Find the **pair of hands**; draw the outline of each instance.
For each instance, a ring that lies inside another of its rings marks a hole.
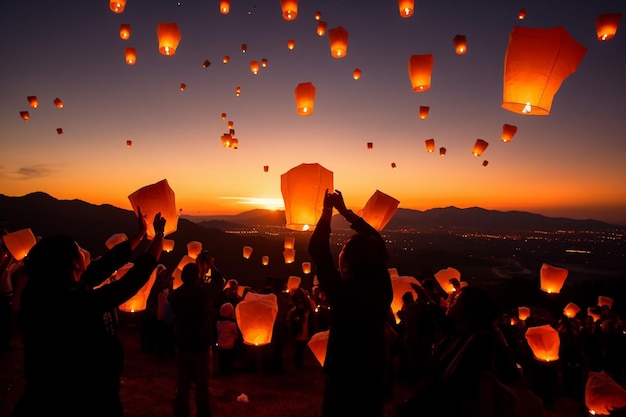
[[[332,211],[333,207],[337,209],[340,214],[345,215],[348,210],[343,199],[342,193],[338,189],[333,192],[329,192],[326,188],[323,204],[323,209],[328,209]]]
[[[156,235],[164,235],[164,230],[166,222],[166,219],[162,217],[160,212],[157,212],[153,220],[153,226]],[[137,215],[139,232],[145,235],[147,228],[147,221],[146,216],[142,214],[140,207],[138,205],[137,210]]]

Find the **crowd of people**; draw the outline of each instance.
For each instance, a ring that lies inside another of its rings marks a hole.
[[[174,417],[211,417],[209,382],[212,377],[228,378],[232,373],[261,369],[277,375],[285,373],[285,360],[292,360],[294,370],[306,367],[307,344],[314,334],[328,330],[321,417],[355,416],[382,417],[397,382],[405,384],[414,394],[395,405],[398,417],[436,415],[444,403],[451,416],[494,416],[502,412],[491,388],[485,388],[486,375],[507,386],[525,387],[537,397],[541,408],[552,408],[555,395],[566,395],[583,404],[588,373],[603,371],[624,388],[626,381],[626,330],[622,319],[606,305],[599,307],[596,318],[585,314],[554,317],[544,311],[520,321],[515,310],[500,312],[488,290],[475,285],[463,286],[456,280],[453,294],[446,294],[433,277],[425,277],[402,296],[402,309],[391,311],[393,293],[386,246],[378,231],[346,207],[340,191],[326,192],[322,214],[311,236],[308,247],[319,285],[287,291],[284,278],[268,276],[261,287],[242,290],[235,279],[226,280],[206,249],[181,271],[182,285],[175,289],[172,273],[159,262],[165,221],[158,213],[152,221],[156,234],[142,255],[134,252],[147,231],[146,219],[138,208],[138,231],[97,259],[86,260],[81,248],[70,236],[49,236],[38,241],[23,261],[16,261],[3,246],[0,258],[2,268],[0,350],[10,349],[11,330],[15,324],[23,337],[25,389],[12,417],[37,415],[54,411],[67,416],[123,417],[119,393],[124,351],[117,333],[117,309],[144,285],[153,271],[156,275],[141,318],[140,345],[145,352],[173,359],[176,369],[176,391],[171,403]],[[248,292],[275,294],[278,308],[270,343],[263,347],[261,364],[243,340],[235,311]],[[524,336],[527,328],[546,324],[556,329],[560,339],[559,360],[549,363],[537,361]],[[336,261],[330,249],[331,219],[334,209],[347,220],[355,233],[345,242]],[[102,284],[115,270],[133,258],[133,268],[120,279]],[[216,356],[217,372],[212,373],[212,356]],[[195,413],[189,402],[195,398]],[[56,378],[65,374],[64,384]]]

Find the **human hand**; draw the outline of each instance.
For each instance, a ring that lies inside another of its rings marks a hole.
[[[155,216],[153,222],[153,226],[155,231],[155,235],[159,235],[164,236],[164,230],[166,222],[166,219],[162,217],[160,212],[157,212]]]
[[[337,190],[335,190],[334,197],[335,195],[334,201],[334,205],[340,214],[345,215],[345,214],[348,210],[346,207],[341,191]]]
[[[335,196],[333,193],[329,193],[327,188],[326,189],[323,202],[323,208],[326,209],[330,210],[332,212],[334,204]]]
[[[143,237],[145,234],[147,230],[147,223],[146,216],[142,214],[141,209],[138,205],[137,208],[137,212],[138,230],[138,234],[139,234]]]

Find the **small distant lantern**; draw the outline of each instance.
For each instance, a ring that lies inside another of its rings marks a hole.
[[[359,211],[359,214],[364,220],[378,231],[382,230],[396,213],[399,204],[399,200],[378,190],[376,190],[366,203],[362,210]]]
[[[286,236],[284,239],[284,249],[294,249],[295,247],[295,237],[291,236]]]
[[[284,249],[283,254],[285,264],[290,264],[295,262],[295,253],[296,253],[295,249]]]
[[[288,49],[293,50],[295,46],[295,41],[293,39],[289,39],[287,43]]]
[[[418,296],[414,289],[412,288],[411,284],[421,286],[420,282],[415,278],[411,276],[393,276],[391,279],[391,283],[393,294],[393,298],[390,307],[396,319],[396,323],[400,323],[400,318],[398,315],[398,313],[401,309],[403,305],[403,301],[402,296],[407,292],[411,292],[414,300],[418,298]]]
[[[489,162],[488,160],[484,160],[482,163],[483,168],[484,167],[488,166]]]
[[[58,108],[60,109],[64,108],[64,104],[60,98],[55,98],[53,101],[54,105]]]
[[[354,80],[359,80],[361,76],[362,72],[360,69],[356,68],[353,72],[353,74],[352,76]]]
[[[482,155],[482,154],[486,149],[489,143],[481,139],[477,139],[473,147],[472,152],[473,155],[478,157]]]
[[[321,13],[320,11],[316,11],[315,16],[314,14],[315,20],[319,21],[321,18]]]
[[[56,131],[58,135],[62,135],[63,133],[63,129],[61,128],[57,128]]]
[[[613,303],[613,299],[609,297],[605,296],[598,296],[598,302],[597,304],[599,307],[606,306],[610,309],[612,308]]]
[[[111,0],[109,6],[110,4],[110,10],[118,14],[123,12],[126,4],[126,0]]]
[[[231,128],[232,130],[234,126],[234,122],[232,121],[228,121],[228,127],[229,131]]]
[[[331,55],[335,58],[343,58],[347,53],[348,43],[348,39],[349,33],[341,26],[337,27],[329,30],[328,34],[330,43]]]
[[[614,410],[619,410],[626,407],[626,391],[621,385],[611,378],[611,376],[604,371],[597,372],[593,371],[589,371],[585,387],[585,405],[589,411],[589,415],[612,415]]]
[[[137,55],[136,48],[131,47],[127,47],[125,50],[125,60],[128,65],[133,65],[136,63]]]
[[[394,169],[398,168],[397,167],[396,163],[394,162],[391,163],[391,168]]]
[[[281,175],[281,191],[283,198],[285,207],[286,225],[287,229],[302,231],[313,230],[322,212],[323,206],[323,202],[326,190],[333,190],[333,172],[316,163],[307,164],[307,162],[293,168]]]
[[[162,55],[171,56],[175,54],[176,50],[181,39],[181,34],[177,24],[175,23],[159,23],[157,29],[157,34],[159,46],[159,51]]]
[[[398,0],[399,11],[402,18],[407,18],[412,16],[414,12],[414,0]]]
[[[607,14],[602,14],[597,17],[595,22],[597,37],[599,41],[606,41],[612,39],[615,35],[618,28],[622,13],[609,13]]]
[[[259,294],[248,292],[243,300],[236,305],[235,310],[237,323],[242,335],[243,340],[245,344],[257,346],[266,345],[271,342],[274,324],[278,311],[277,298],[275,294]]]
[[[413,92],[423,92],[429,90],[431,85],[431,76],[434,63],[434,56],[431,54],[425,54],[421,55],[412,55],[409,60],[408,70]]]
[[[27,111],[20,111],[20,116],[24,121],[28,121],[30,118],[29,112]]]
[[[234,149],[238,149],[238,139],[236,138],[232,138],[231,141],[231,148]]]
[[[504,68],[503,108],[515,113],[529,115],[549,115],[554,97],[564,80],[575,71],[586,52],[586,48],[580,44],[567,33],[563,27],[548,29],[527,28],[515,26],[511,32],[505,57]]]
[[[131,28],[130,24],[121,24],[120,26],[120,30],[119,34],[121,39],[126,40],[128,40],[130,37],[131,32]]]
[[[313,113],[316,90],[316,87],[310,82],[306,82],[298,84],[294,91],[295,95],[296,105],[297,114],[303,116],[308,116]]]
[[[249,259],[253,251],[253,247],[249,246],[243,246],[243,256],[245,259]]]
[[[36,239],[31,229],[29,228],[26,228],[5,234],[2,238],[6,247],[17,262],[22,261],[27,255],[30,250],[36,243]]]
[[[242,51],[242,53],[246,53],[247,51],[247,44],[245,43],[243,43],[241,47]]]
[[[262,265],[267,266],[269,263],[269,256],[264,255],[266,256],[262,256],[262,262],[261,260]]]
[[[254,60],[250,62],[250,69],[253,74],[258,74],[259,70],[259,62],[255,60]]]
[[[429,111],[429,107],[427,106],[420,106],[419,109],[419,115],[420,119],[425,119],[428,117]]]
[[[229,56],[224,56],[222,60],[223,63],[226,64],[228,63],[230,59]]]
[[[270,171],[269,170],[269,166],[268,165],[264,165],[263,167],[263,171],[266,172]]]
[[[37,109],[39,105],[38,100],[36,96],[28,96],[27,98],[27,102],[28,100],[30,106],[34,109]]]
[[[208,60],[205,60],[202,65],[202,66],[204,69],[208,68],[211,64],[212,63]]]
[[[519,320],[524,321],[530,317],[531,313],[531,311],[529,307],[524,306],[520,306],[519,308],[518,306],[518,316]]]
[[[564,307],[563,312],[564,315],[569,318],[574,318],[581,310],[574,302],[570,302]]]
[[[455,52],[460,55],[465,54],[467,51],[467,45],[466,36],[464,35],[456,35],[453,39],[452,41],[455,48]]]
[[[287,291],[287,292],[292,293],[297,289],[300,287],[301,282],[301,278],[298,276],[289,276],[286,287]]]
[[[264,68],[266,68],[268,64],[268,60],[264,58],[261,61],[261,66]]]
[[[235,92],[236,92],[236,96],[239,97],[241,93],[241,87],[236,87]]]
[[[373,142],[367,142],[367,150],[372,150],[373,148]]]
[[[327,28],[327,22],[323,21],[319,21],[317,25],[317,29],[316,32],[318,36],[324,36],[326,32]]]
[[[175,241],[170,239],[163,239],[163,250],[166,252],[170,252],[174,249],[175,243]]]
[[[130,148],[132,145],[132,140],[127,140],[126,142],[126,146]]]
[[[541,325],[543,326],[529,327],[525,333],[525,337],[533,353],[536,360],[544,362],[551,362],[559,359],[559,352],[560,342],[559,333],[549,325]]]
[[[510,142],[517,131],[517,126],[512,125],[508,124],[505,123],[502,128],[501,140],[506,143],[506,142]]]
[[[445,156],[446,152],[447,151],[445,147],[440,147],[439,152],[440,156]]]
[[[540,274],[541,290],[548,293],[559,293],[568,275],[568,269],[556,267],[545,263],[541,267]]]
[[[281,5],[282,13],[284,20],[290,21],[294,20],[297,16],[298,8],[298,0],[280,0]]]
[[[228,14],[229,14],[230,8],[230,0],[220,0],[220,13],[225,15]]]
[[[302,265],[302,269],[304,274],[309,274],[311,271],[311,263],[309,262],[303,262]]]
[[[314,334],[307,343],[307,345],[310,349],[321,366],[324,366],[324,363],[327,349],[329,330],[325,330]]]
[[[187,243],[187,255],[193,259],[195,260],[200,253],[201,253],[203,246],[201,242],[197,241],[191,241]]]
[[[439,270],[435,275],[436,280],[444,291],[448,294],[452,294],[455,290],[454,286],[449,281],[454,278],[460,281],[461,273],[456,269],[452,267],[447,267],[449,268]]]
[[[183,91],[186,89],[186,85],[185,83],[181,83],[180,86],[180,90]]]
[[[520,9],[518,13],[518,20],[524,20],[526,16],[526,10],[524,9]]]
[[[128,196],[134,212],[137,214],[137,207],[141,207],[142,214],[148,219],[154,219],[157,212],[160,212],[162,217],[166,219],[164,234],[166,236],[177,231],[178,215],[176,208],[174,191],[170,187],[166,179],[164,179],[156,183],[142,187]],[[147,235],[148,239],[152,239],[155,235],[155,231],[151,221],[148,222]]]
[[[432,138],[425,140],[426,151],[429,153],[430,153],[434,152],[435,148],[435,140]]]
[[[227,115],[226,113],[222,113],[221,115],[221,119],[224,120],[226,119]]]

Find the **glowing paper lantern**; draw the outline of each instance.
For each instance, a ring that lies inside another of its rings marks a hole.
[[[126,146],[130,148],[132,145],[132,140],[127,140],[126,142]]]
[[[115,13],[122,13],[124,10],[126,4],[126,0],[114,0],[109,2],[110,10],[114,12]]]
[[[487,160],[485,160],[482,162],[482,166],[485,167],[489,164],[489,161]]]
[[[174,249],[175,243],[175,241],[170,239],[163,239],[163,250],[166,252],[170,252]]]
[[[451,279],[455,278],[460,281],[461,274],[458,270],[452,267],[447,267],[449,268],[439,270],[435,275],[436,280],[444,291],[448,294],[452,294],[455,290],[454,286],[449,282]]]
[[[287,288],[287,292],[292,293],[297,289],[300,287],[301,282],[301,278],[297,276],[289,276],[286,288]]]
[[[288,49],[293,50],[295,46],[295,41],[293,39],[289,39],[287,44],[288,48]]]
[[[22,261],[36,242],[36,239],[30,228],[26,228],[5,234],[2,238],[6,247],[16,261]]]
[[[221,115],[221,119],[224,120],[226,119],[227,115],[226,113],[222,113]]]
[[[398,168],[397,167],[396,163],[394,162],[391,163],[391,168],[394,169]]]
[[[326,32],[327,28],[327,22],[323,21],[319,21],[317,25],[317,27],[316,32],[318,36],[324,36]]]
[[[413,92],[423,92],[429,90],[431,85],[431,76],[434,63],[434,56],[431,54],[424,54],[420,55],[412,55],[409,60],[408,70],[409,76],[412,86]]]
[[[118,244],[127,240],[128,240],[127,235],[124,233],[118,233],[110,236],[105,242],[106,248],[111,249]]]
[[[518,13],[518,20],[524,20],[526,16],[526,10],[524,9],[520,9]]]
[[[261,264],[265,266],[269,264],[269,256],[262,256],[262,260]]]
[[[589,371],[588,378],[585,387],[585,404],[591,415],[611,415],[612,411],[626,407],[626,391],[623,387],[610,377],[610,375],[603,371],[597,372],[593,371]]]
[[[236,87],[235,93],[236,91],[236,96],[239,97],[241,93],[241,87]]]
[[[381,231],[391,219],[397,211],[397,209],[400,201],[378,190],[377,189],[372,196],[371,195],[362,210],[359,211],[359,214],[364,220],[378,231]]]
[[[60,98],[55,98],[53,101],[54,104],[57,108],[62,109],[64,106],[64,104]]]
[[[467,51],[467,45],[466,36],[464,35],[456,35],[453,39],[452,41],[455,48],[455,52],[460,55],[465,54]]]
[[[472,150],[472,154],[478,157],[482,155],[482,154],[486,149],[489,143],[481,139],[477,139],[474,145]]]
[[[609,309],[612,308],[613,303],[613,299],[609,297],[605,296],[598,296],[598,301],[597,305],[600,307],[604,306],[606,305]]]
[[[247,49],[247,44],[245,43],[243,43],[241,47],[242,49],[242,53],[246,53]]]
[[[228,57],[230,56],[224,56],[222,60],[223,63],[226,64],[228,63],[230,58]]]
[[[307,82],[298,84],[294,91],[295,95],[296,105],[297,114],[304,116],[308,116],[313,113],[316,90],[315,86],[311,82]]]
[[[594,322],[600,320],[602,315],[594,311],[594,308],[590,307],[588,307],[587,310],[587,315],[593,318],[594,320]]]
[[[320,11],[316,11],[315,16],[315,20],[318,20],[318,22],[321,18],[321,13]]]
[[[343,58],[347,54],[348,40],[348,32],[341,26],[337,27],[329,30],[328,36],[330,44],[331,54],[334,58]]]
[[[250,246],[243,246],[243,256],[245,259],[249,259],[253,251],[253,248]]]
[[[508,124],[504,124],[502,128],[501,140],[506,143],[506,142],[510,142],[517,131],[517,126],[512,125]]]
[[[414,12],[414,0],[398,0],[399,11],[402,18],[407,18],[412,16]]]
[[[147,219],[154,219],[157,212],[160,212],[162,217],[166,219],[164,234],[166,236],[176,231],[178,222],[178,213],[176,208],[174,191],[170,187],[166,179],[164,179],[156,183],[142,187],[128,196],[135,214],[137,214],[137,207],[141,207],[141,212]],[[152,239],[155,234],[154,228],[151,220],[148,222],[147,235],[148,239]]]
[[[518,318],[522,321],[524,321],[531,316],[531,311],[529,307],[521,306],[519,307],[518,308]]]
[[[327,349],[329,330],[325,330],[314,334],[307,343],[307,345],[311,350],[317,360],[322,367],[324,364]]]
[[[399,274],[397,268],[388,268],[388,271],[390,275],[390,278],[399,277]]]
[[[353,75],[352,76],[354,80],[359,80],[361,76],[362,72],[361,70],[357,68],[353,71]]]
[[[441,147],[439,151],[440,156],[445,156],[446,152],[447,151],[445,147]]]
[[[196,262],[195,258],[192,257],[188,255],[184,255],[179,262],[176,268],[182,271],[183,269],[187,264],[194,263]]]
[[[127,312],[135,312],[142,311],[146,309],[147,299],[151,289],[155,282],[158,270],[156,267],[152,272],[147,282],[142,286],[137,293],[125,302],[119,306],[119,310]]]
[[[291,236],[286,236],[284,239],[284,249],[294,249],[295,247],[295,237]]]
[[[28,96],[27,99],[29,103],[29,104],[33,109],[37,109],[39,105],[38,100],[36,96]]]
[[[230,10],[230,0],[220,0],[220,13],[226,15],[224,14],[228,14]]]
[[[334,190],[333,183],[333,172],[316,163],[308,164],[304,163],[296,167],[281,175],[281,191],[285,206],[286,226],[289,229],[302,231],[313,230],[317,221],[321,215],[323,207],[323,202],[326,190]]]
[[[415,278],[411,276],[396,276],[391,278],[391,282],[393,293],[393,298],[390,307],[394,314],[396,319],[396,323],[400,323],[400,318],[397,313],[401,310],[403,303],[402,296],[407,292],[411,292],[413,296],[413,299],[417,299],[418,296],[414,289],[411,286],[411,284],[415,284],[421,286],[420,282]]]
[[[612,39],[615,35],[618,28],[622,13],[609,13],[607,14],[603,14],[598,16],[595,21],[596,31],[598,40],[602,41],[606,41]]]
[[[200,253],[201,253],[202,249],[203,246],[201,242],[197,241],[191,241],[187,243],[187,255],[193,259],[195,260]],[[182,266],[180,269],[182,270]]]
[[[558,27],[551,29],[542,29],[519,27],[515,26],[511,32],[506,53],[504,67],[504,86],[502,107],[515,113],[531,115],[549,115],[553,99],[565,79],[575,71],[586,52],[586,48],[580,44],[567,33],[563,27]]]
[[[180,86],[180,90],[183,91],[186,89],[186,85],[185,83],[181,83]]]
[[[157,29],[157,34],[159,46],[159,51],[162,55],[171,56],[175,54],[177,48],[182,36],[178,27],[177,23],[159,23]]]
[[[429,153],[430,153],[434,152],[435,148],[435,142],[433,138],[425,140],[426,151]]]
[[[419,115],[420,119],[425,119],[428,117],[429,111],[429,107],[427,106],[420,106],[419,109]]]
[[[281,0],[280,3],[281,3],[282,15],[285,20],[290,21],[294,20],[297,16],[298,8],[298,0]]]
[[[20,111],[20,116],[24,121],[28,121],[30,119],[29,112],[27,111]]]
[[[232,121],[228,121],[228,129],[233,129],[234,125],[234,122]]]
[[[61,128],[57,128],[56,131],[58,135],[62,135],[63,133],[63,129]]]
[[[277,298],[275,294],[259,294],[248,292],[243,300],[236,305],[235,310],[237,323],[242,334],[243,340],[245,344],[257,346],[269,344],[271,342],[274,323],[278,312]]]
[[[311,271],[311,263],[309,262],[303,262],[302,265],[302,269],[304,274],[309,274]]]
[[[212,63],[208,60],[205,60],[202,65],[202,66],[204,69],[208,68],[211,64]]]
[[[250,62],[250,69],[253,74],[258,74],[259,70],[259,62],[255,60],[254,60]]]
[[[575,303],[571,302],[564,307],[563,312],[564,315],[569,318],[573,318],[582,310]]]
[[[261,61],[261,66],[264,68],[266,68],[268,64],[268,60],[264,58]]]
[[[525,338],[533,353],[536,360],[546,362],[554,361],[559,359],[559,352],[560,342],[559,333],[549,325],[541,325],[543,326],[529,327],[525,333]]]
[[[295,260],[295,253],[296,253],[295,249],[284,249],[283,254],[284,260],[286,264],[289,264],[294,262]]]
[[[372,150],[373,148],[373,143],[371,142],[367,142],[367,148],[368,150]]]
[[[137,55],[136,48],[131,47],[127,47],[125,50],[125,60],[128,65],[133,65],[136,63]]]
[[[541,268],[540,273],[540,280],[541,290],[548,293],[559,293],[568,275],[568,270],[566,269],[557,267],[544,263]]]
[[[119,34],[121,39],[126,40],[127,40],[130,38],[131,30],[131,26],[128,24],[121,24],[120,26],[120,30]]]

